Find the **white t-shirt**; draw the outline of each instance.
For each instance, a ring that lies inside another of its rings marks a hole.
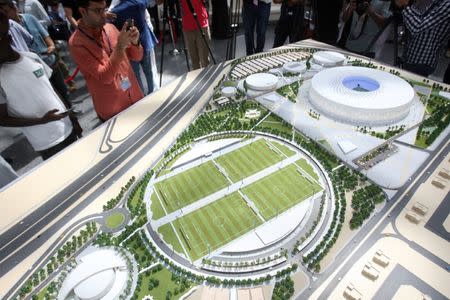
[[[52,71],[36,54],[29,52],[20,52],[21,57],[17,61],[0,65],[0,104],[6,104],[9,115],[14,117],[35,118],[40,118],[47,112],[53,109],[57,109],[62,112],[67,110],[63,103],[53,89],[49,81]],[[50,122],[45,124],[22,127],[22,131],[36,151],[44,150],[52,147],[63,141],[69,136],[73,129],[69,116],[59,120]]]

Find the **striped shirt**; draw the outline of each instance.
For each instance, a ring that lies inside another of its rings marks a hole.
[[[413,64],[423,64],[435,68],[437,63],[437,60],[450,35],[450,0],[435,0],[430,6],[423,11],[414,5],[410,6],[403,10],[403,18],[408,34],[408,39],[404,56],[405,62]]]

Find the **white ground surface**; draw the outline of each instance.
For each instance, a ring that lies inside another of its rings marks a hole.
[[[184,154],[174,163],[172,167],[175,168],[187,162],[197,158],[221,148],[227,147],[229,145],[239,141],[241,139],[235,138],[231,138],[227,139],[223,139],[215,141],[203,141],[194,145],[188,152]]]
[[[310,198],[303,201],[299,204],[275,218],[268,222],[258,227],[253,231],[227,245],[226,247],[222,248],[222,252],[243,252],[256,250],[274,243],[290,233],[299,225],[307,214],[308,210],[312,209],[312,202]]]
[[[335,121],[321,115],[319,120],[310,117],[308,113],[312,107],[309,102],[309,97],[308,92],[310,83],[307,79],[299,89],[299,94],[297,103],[291,102],[278,95],[274,92],[257,97],[256,100],[271,110],[305,134],[317,141],[325,140],[331,147],[333,152],[341,159],[353,165],[352,160],[357,157],[384,142],[384,140],[356,131],[356,126],[346,124]],[[399,151],[390,158],[369,171],[368,176],[379,185],[392,188],[401,186],[406,182],[428,156],[426,152],[405,146],[399,145]],[[390,125],[404,125],[408,128],[421,121],[425,107],[416,96],[413,105],[408,116],[403,120],[397,124]],[[339,146],[338,142],[343,140],[347,141],[359,147],[352,152],[345,154]],[[415,134],[416,130],[413,130],[402,140],[408,143],[414,144]],[[378,132],[384,132],[389,126],[383,126],[370,129]],[[266,100],[267,97],[275,101],[270,101]],[[392,172],[392,170],[398,170],[398,172]],[[392,174],[387,177],[386,174]]]

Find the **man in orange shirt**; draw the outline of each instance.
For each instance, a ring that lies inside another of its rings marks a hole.
[[[82,17],[78,22],[77,29],[69,40],[69,45],[72,56],[86,79],[88,89],[91,94],[96,111],[101,121],[106,121],[142,98],[143,94],[132,69],[129,60],[140,61],[143,55],[143,49],[139,42],[139,30],[133,25],[126,22],[120,32],[111,24],[106,24],[106,1],[96,0],[77,0]]]

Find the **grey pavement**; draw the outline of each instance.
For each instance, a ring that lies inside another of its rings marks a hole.
[[[325,270],[317,275],[317,279],[311,283],[310,288],[305,290],[300,294],[295,296],[298,299],[304,299],[310,297],[313,292],[326,280],[331,276],[336,269],[340,267],[343,261],[346,261],[335,275],[319,297],[320,299],[324,299],[328,298],[336,285],[339,279],[343,277],[360,257],[366,253],[379,238],[384,237],[381,233],[385,226],[390,223],[396,225],[394,221],[407,203],[420,186],[430,175],[436,169],[450,149],[450,141],[444,139],[423,165],[422,168],[415,173],[412,180],[399,189],[397,193],[376,216],[372,217],[362,229],[354,236],[353,240],[344,247],[335,258],[334,262]],[[448,267],[448,263],[444,261],[414,242],[409,242],[409,245],[437,265],[445,269]],[[369,233],[377,223],[378,224],[374,231],[368,236]],[[359,242],[368,237],[361,245]],[[387,212],[392,209],[388,216]],[[355,248],[356,246],[356,251],[352,253]],[[307,275],[311,277],[312,273]]]
[[[449,299],[437,291],[415,275],[402,266],[397,264],[393,270],[389,275],[384,281],[380,288],[379,288],[372,299],[377,300],[393,299],[396,293],[401,285],[408,285],[413,287],[418,290],[425,295],[429,296],[432,300],[445,299]]]

